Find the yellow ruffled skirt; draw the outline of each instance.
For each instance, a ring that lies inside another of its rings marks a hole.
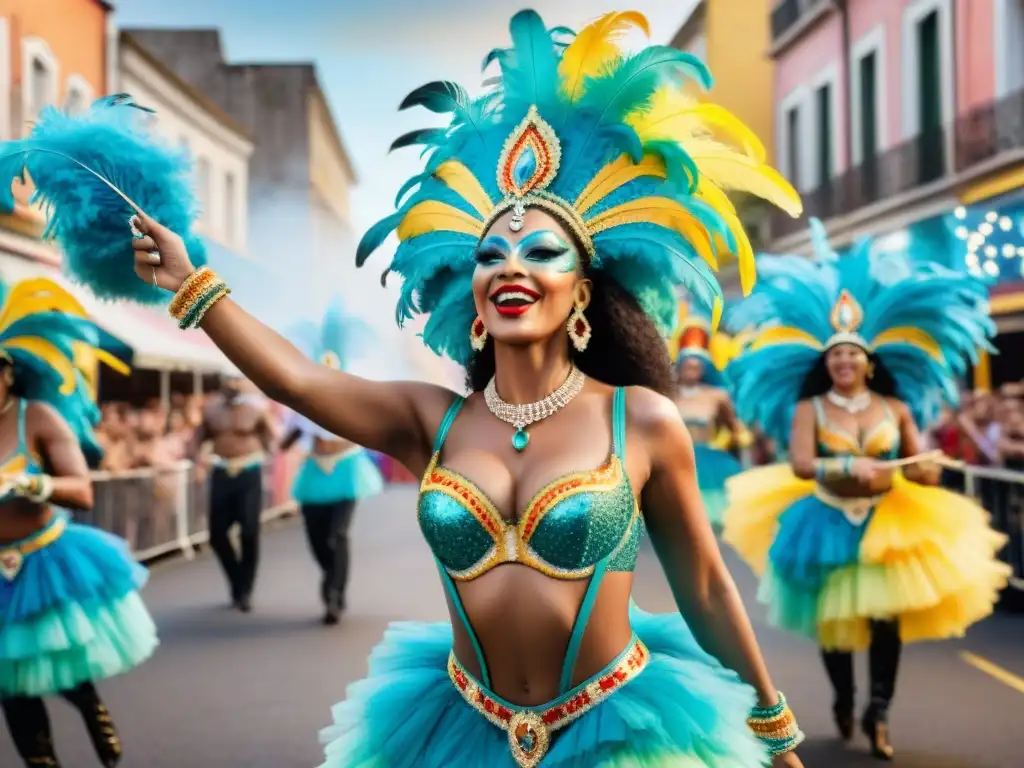
[[[968,627],[990,613],[1012,570],[995,557],[1007,538],[990,527],[988,513],[970,499],[944,489],[916,484],[896,474],[892,489],[882,496],[861,524],[851,522],[841,511],[815,495],[816,482],[798,479],[787,464],[752,469],[728,481],[730,507],[725,511],[723,537],[760,576],[759,600],[767,605],[772,624],[814,639],[826,650],[864,650],[870,642],[869,620],[898,620],[902,641],[911,642],[963,636]]]

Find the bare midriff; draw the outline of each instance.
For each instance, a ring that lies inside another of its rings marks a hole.
[[[37,504],[25,499],[11,499],[0,504],[0,546],[21,540],[32,535],[45,527],[51,520],[53,513],[51,506]]]

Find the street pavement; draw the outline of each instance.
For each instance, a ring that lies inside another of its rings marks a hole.
[[[339,627],[319,625],[318,577],[297,519],[278,523],[266,529],[253,614],[243,615],[226,608],[227,596],[217,564],[208,553],[156,565],[144,594],[161,632],[162,644],[153,659],[136,671],[100,686],[125,742],[124,768],[313,768],[321,763],[317,730],[329,722],[330,705],[343,698],[346,684],[364,675],[366,657],[388,622],[398,619],[435,620],[446,619],[444,597],[428,550],[420,538],[414,515],[415,490],[400,487],[362,505],[353,526],[354,559],[348,611]],[[915,646],[906,649],[891,723],[899,768],[1010,768],[1024,764],[1024,617],[999,613],[973,629],[965,640]],[[880,765],[868,756],[862,737],[845,747],[837,741],[831,721],[829,689],[814,646],[765,627],[762,610],[753,602],[754,581],[746,567],[730,556],[729,562],[748,605],[777,686],[786,692],[808,738],[800,753],[807,768],[857,768]],[[60,700],[50,704],[58,750],[65,768],[92,768],[97,765],[79,718]],[[636,575],[635,599],[648,611],[673,611],[670,593],[649,546],[645,546]],[[0,767],[20,766],[6,734],[0,730]],[[866,690],[866,658],[860,657],[858,671],[861,692]]]

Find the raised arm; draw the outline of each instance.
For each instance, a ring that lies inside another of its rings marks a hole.
[[[756,690],[760,707],[772,707],[778,702],[777,691],[772,682],[738,591],[727,569],[701,501],[692,442],[678,412],[669,400],[645,391],[630,399],[630,421],[644,437],[650,462],[650,475],[642,493],[645,522],[680,612],[686,619],[699,643]],[[776,758],[775,766],[799,766],[800,762],[793,753]]]
[[[43,478],[37,476],[29,478],[25,496],[34,501],[49,502],[64,507],[81,510],[91,509],[93,502],[93,491],[86,459],[80,447],[79,441],[70,427],[55,409],[44,403],[31,402],[26,413],[26,425],[29,443],[44,460],[44,467],[49,474]]]
[[[313,362],[288,341],[226,297],[216,302],[203,317],[201,327],[226,356],[263,392],[346,440],[394,457],[415,473],[421,471],[428,464],[433,435],[454,395],[443,388],[417,382],[372,382]],[[148,217],[136,217],[136,227],[146,236],[132,241],[136,256],[135,268],[139,277],[175,293],[194,270],[181,237]]]

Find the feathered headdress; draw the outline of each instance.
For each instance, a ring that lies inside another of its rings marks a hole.
[[[526,208],[539,207],[558,219],[575,237],[590,268],[604,270],[634,296],[667,337],[675,319],[678,287],[685,287],[702,305],[720,307],[721,292],[713,273],[721,256],[736,254],[745,290],[754,283],[753,252],[726,190],[749,191],[798,216],[802,206],[793,188],[765,163],[764,146],[737,118],[719,106],[694,100],[683,92],[684,80],[710,88],[711,76],[698,58],[670,47],[652,46],[630,56],[615,43],[630,26],[648,32],[646,17],[637,12],[610,12],[574,36],[566,28],[547,29],[536,11],[516,13],[510,24],[512,48],[493,50],[483,64],[499,63],[501,73],[488,93],[474,100],[455,82],[434,82],[417,89],[402,102],[401,109],[417,106],[452,115],[450,126],[412,131],[393,142],[392,149],[421,144],[428,158],[424,171],[403,184],[396,199],[397,211],[370,228],[358,246],[359,265],[395,230],[400,244],[389,269],[405,279],[396,314],[399,324],[417,314],[430,314],[422,336],[428,347],[463,364],[472,356],[469,333],[475,314],[471,289],[474,248],[495,219],[511,210],[510,229],[520,229]]]
[[[987,291],[982,283],[909,253],[874,259],[869,252],[869,241],[860,241],[849,254],[840,257],[832,251],[820,221],[811,219],[814,259],[797,256],[766,256],[758,258],[759,283],[753,294],[736,309],[731,318],[739,326],[758,326],[751,344],[727,367],[739,415],[745,422],[758,424],[770,436],[784,444],[788,439],[792,416],[807,376],[829,348],[842,343],[854,344],[874,355],[895,380],[898,396],[907,403],[922,428],[936,418],[942,402],[957,403],[956,379],[964,374],[968,360],[974,362],[979,349],[992,349],[987,340],[996,332],[988,313]]]
[[[17,283],[9,290],[0,283],[0,356],[13,366],[16,393],[25,399],[46,402],[57,410],[71,426],[88,457],[94,458],[101,454],[92,429],[100,418],[95,402],[95,385],[96,369],[101,362],[123,374],[129,373],[128,364],[99,347],[104,334],[89,318],[80,303],[60,285],[45,278],[32,278]]]
[[[704,363],[703,383],[715,387],[725,387],[723,371],[734,355],[733,339],[722,331],[714,329],[711,315],[700,307],[685,301],[679,304],[678,319],[668,343],[670,359],[677,365],[688,358],[696,358]]]
[[[167,302],[167,292],[138,280],[132,268],[130,217],[140,209],[184,238],[191,260],[198,266],[207,262],[203,240],[192,231],[199,212],[192,192],[191,163],[186,152],[169,148],[150,133],[151,110],[137,105],[128,94],[120,94],[99,99],[81,114],[70,115],[54,107],[45,107],[27,139],[0,143],[0,207],[10,212],[16,208],[10,184],[27,176],[35,188],[31,202],[42,202],[49,218],[45,235],[56,240],[64,253],[64,269],[74,281],[86,284],[101,298],[125,298],[145,303]]]
[[[346,370],[352,358],[365,352],[370,346],[374,332],[372,327],[356,316],[346,313],[344,303],[339,296],[331,302],[321,322],[305,321],[296,325],[290,334],[294,342],[308,357],[320,363],[337,370]]]

